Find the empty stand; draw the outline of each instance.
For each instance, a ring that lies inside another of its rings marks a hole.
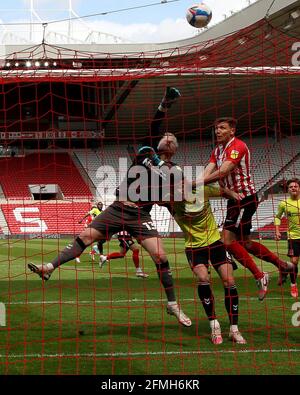
[[[257,191],[263,188],[268,182],[271,179],[281,172],[281,170],[295,159],[295,157],[299,154],[300,136],[294,136],[292,137],[288,137],[277,142],[271,139],[267,140],[253,139],[252,144],[248,144],[252,158],[252,170],[253,177]]]
[[[259,191],[273,177],[280,172],[283,167],[290,163],[288,175],[295,177],[299,173],[300,163],[300,159],[294,162],[293,159],[298,153],[298,149],[300,142],[300,136],[294,136],[283,139],[278,143],[272,138],[260,137],[256,137],[252,139],[242,137],[248,146],[252,157],[252,173],[256,189]],[[75,153],[82,166],[85,168],[91,180],[97,187],[98,194],[106,205],[110,204],[114,199],[114,195],[115,189],[119,183],[119,169],[124,173],[131,162],[126,149],[126,145],[118,144],[117,146],[111,145],[106,145],[100,152],[90,151],[79,151]],[[178,151],[174,157],[174,161],[181,166],[193,166],[193,177],[196,177],[196,166],[204,166],[208,163],[213,147],[210,141],[204,141],[200,143],[197,141],[190,140],[180,142]],[[273,221],[274,211],[274,201],[267,201],[260,205],[256,215],[256,220],[253,221],[253,231]],[[161,207],[154,206],[151,214],[153,219],[156,223],[159,232],[165,233],[170,224],[170,216],[169,212]],[[211,204],[218,226],[222,226],[225,218],[226,210],[226,199],[212,199]],[[120,157],[126,160],[120,162]]]
[[[32,199],[28,186],[30,184],[58,184],[65,199],[82,198],[91,197],[91,193],[68,153],[42,153],[30,154],[24,157],[0,158],[0,179],[3,192],[7,198],[27,200]],[[300,142],[300,135],[281,140],[279,144],[272,139],[256,138],[252,140],[244,139],[248,145],[252,156],[252,172],[257,190],[267,184],[268,180],[273,177],[274,183],[284,178],[299,177],[300,171],[300,158],[293,160],[298,154],[297,150]],[[84,203],[74,203],[70,206],[59,202],[52,202],[48,204],[27,205],[24,211],[13,211],[18,207],[14,205],[2,205],[3,212],[11,233],[22,233],[21,226],[25,233],[35,227],[39,229],[38,221],[31,225],[27,221],[25,228],[22,222],[26,217],[46,221],[47,228],[46,233],[74,234],[81,231],[82,226],[74,223],[74,219],[84,214],[90,207]],[[104,203],[105,207],[114,201],[115,189],[120,182],[131,162],[125,145],[107,145],[100,151],[79,151],[75,152],[76,157],[90,179],[97,189],[97,195]],[[180,143],[180,147],[174,159],[180,166],[193,165],[193,176],[195,176],[195,166],[205,165],[208,161],[213,147],[210,142],[187,141]],[[278,202],[283,196],[279,195],[261,203],[253,220],[253,230],[259,230],[270,225],[271,229]],[[155,205],[151,213],[153,219],[160,233],[168,233],[170,226],[170,215],[167,209]],[[226,210],[226,199],[212,199],[211,204],[218,226],[222,226]],[[26,211],[30,207],[36,207],[39,211]],[[21,222],[16,220],[15,213],[21,216]]]
[[[286,181],[293,178],[300,178],[300,156],[293,161],[285,168],[281,171],[279,173],[272,181],[272,183],[273,185],[280,181],[284,179]]]
[[[22,202],[14,204],[2,204],[1,206],[6,222],[7,223],[11,234],[39,234],[40,236],[50,234],[57,234],[78,235],[83,229],[83,224],[79,224],[78,222],[90,209],[90,203],[72,202],[58,203],[54,201],[45,203],[43,202],[23,204]]]
[[[0,183],[4,193],[7,198],[32,199],[28,186],[30,184],[42,185],[45,184],[57,184],[60,188],[65,198],[69,199],[81,197],[90,197],[91,193],[73,162],[70,156],[66,153],[41,153],[37,154],[29,154],[24,157],[4,158],[0,158]]]

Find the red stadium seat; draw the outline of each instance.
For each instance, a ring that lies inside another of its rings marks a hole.
[[[38,202],[35,204],[31,203],[25,204],[3,204],[1,208],[9,228],[11,234],[37,234],[41,235],[52,234],[62,234],[75,235],[79,233],[83,230],[83,224],[78,224],[78,220],[82,218],[86,212],[90,210],[90,203],[74,202],[58,203],[54,201],[52,202],[42,203]]]
[[[28,185],[33,184],[39,185],[42,184],[58,184],[65,198],[69,199],[73,198],[92,197],[91,192],[81,176],[72,159],[67,153],[45,153],[41,154],[31,154],[24,157],[4,158],[0,158],[0,183],[6,198],[31,199],[31,195]]]

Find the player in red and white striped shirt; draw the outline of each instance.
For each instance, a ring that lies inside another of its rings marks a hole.
[[[233,190],[238,193],[241,199],[256,193],[250,171],[250,153],[246,144],[242,141],[234,137],[233,137],[225,144],[221,143],[213,151],[209,162],[216,165],[217,169],[220,169],[223,163],[229,162],[225,164],[231,170],[223,179],[225,186],[229,189]]]
[[[217,143],[217,147],[213,150],[209,163],[206,168],[204,174],[204,184],[209,184],[218,181],[223,185],[237,193],[237,200],[229,199],[227,205],[227,212],[223,230],[223,237],[224,243],[228,251],[247,268],[251,271],[257,281],[259,289],[259,300],[263,300],[266,294],[269,280],[268,273],[262,272],[257,266],[255,262],[249,254],[250,253],[259,258],[273,264],[282,272],[290,270],[290,264],[281,260],[263,245],[250,239],[250,235],[252,224],[251,222],[258,205],[258,199],[251,176],[251,171],[250,153],[246,144],[235,136],[237,122],[234,118],[226,117],[215,120],[215,131]]]

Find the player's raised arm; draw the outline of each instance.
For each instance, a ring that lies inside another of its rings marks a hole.
[[[213,163],[209,163],[206,167],[202,177],[194,182],[193,181],[193,186],[196,186],[202,183],[205,185],[211,184],[218,181],[222,185],[223,185],[222,180],[232,172],[236,166],[235,164],[229,161],[225,161],[218,170],[216,167]]]
[[[236,166],[236,164],[230,161],[225,161],[218,170],[213,171],[212,173],[206,176],[204,176],[204,183],[205,185],[218,181],[222,180],[224,178],[232,172]]]
[[[216,164],[212,162],[209,162],[207,166],[205,168],[203,175],[203,177],[206,177],[214,172],[217,168]]]
[[[240,199],[239,194],[234,191],[229,189],[229,188],[222,186],[220,186],[220,192],[222,197],[229,199],[239,200]]]
[[[177,88],[173,87],[167,87],[165,91],[164,95],[154,115],[150,128],[150,135],[145,137],[143,140],[143,145],[150,146],[156,150],[158,143],[161,138],[161,126],[165,118],[166,114],[168,110],[177,100],[181,96],[180,92]]]

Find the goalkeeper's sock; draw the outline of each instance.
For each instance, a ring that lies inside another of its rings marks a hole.
[[[97,242],[98,252],[99,254],[103,254],[103,245],[105,242],[105,240],[100,240]]]
[[[158,276],[162,285],[164,287],[168,302],[174,302],[177,300],[176,299],[173,280],[171,271],[169,266],[169,262],[167,260],[166,262],[162,262],[156,265]]]
[[[254,276],[256,280],[261,279],[264,275],[262,271],[258,268],[255,262],[244,247],[238,242],[234,241],[228,245],[225,246],[229,253],[233,255],[245,268],[249,269]]]
[[[85,249],[87,247],[79,237],[78,237],[74,240],[73,244],[70,244],[62,251],[59,254],[51,263],[53,266],[53,268],[56,268],[65,263],[76,258],[76,257],[80,256]]]

